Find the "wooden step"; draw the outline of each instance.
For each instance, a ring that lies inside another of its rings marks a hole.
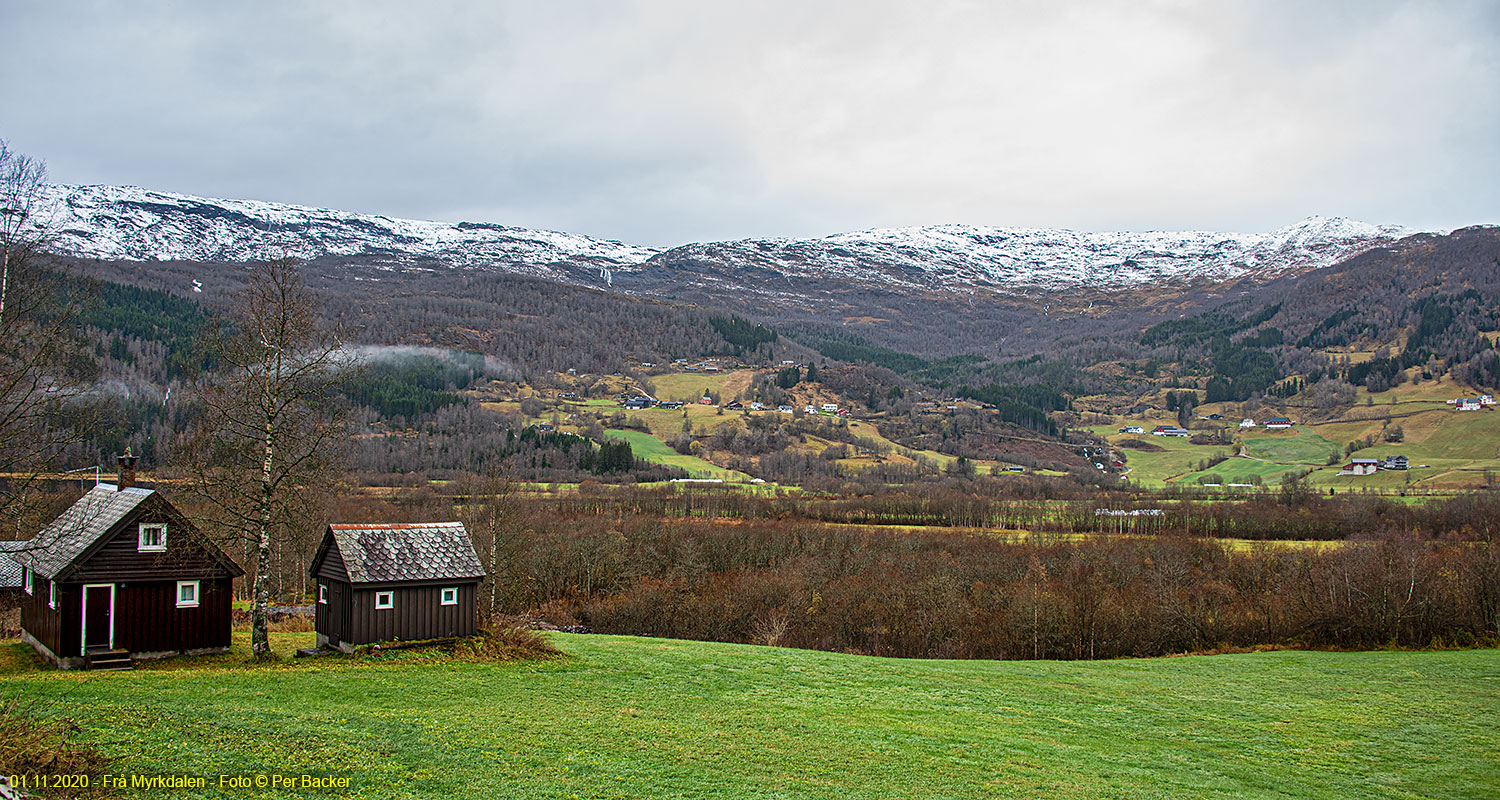
[[[128,650],[109,650],[105,651],[90,652],[86,653],[86,669],[95,670],[132,670],[134,666]]]

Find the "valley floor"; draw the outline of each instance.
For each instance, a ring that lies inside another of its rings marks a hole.
[[[0,644],[0,694],[36,698],[47,713],[73,716],[89,739],[130,772],[204,775],[307,772],[350,777],[351,789],[306,791],[318,797],[692,798],[1257,797],[1496,797],[1500,788],[1500,651],[1331,653],[1294,651],[1109,662],[1020,662],[896,660],[773,648],[643,638],[559,635],[554,639],[569,655],[557,661],[499,664],[421,658],[375,663],[335,657],[251,667],[238,654],[113,674],[36,671],[21,643]],[[301,796],[297,791],[234,789],[209,797]],[[289,652],[312,634],[281,634],[277,647]]]

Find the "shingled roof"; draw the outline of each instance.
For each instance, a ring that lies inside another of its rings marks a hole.
[[[19,563],[12,558],[13,554],[30,545],[30,540],[21,540],[19,541],[0,541],[0,590],[18,588],[22,587],[22,569]]]
[[[459,522],[438,523],[372,524],[332,524],[329,530],[340,553],[351,583],[379,583],[412,581],[483,578],[485,574],[463,524]]]
[[[152,490],[131,487],[121,490],[110,484],[98,484],[12,555],[12,559],[43,577],[52,579],[145,500],[156,492]]]

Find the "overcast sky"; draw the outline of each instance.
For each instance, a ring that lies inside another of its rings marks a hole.
[[[815,2],[376,2],[134,3],[1,0],[0,136],[21,152],[45,159],[56,182],[128,184],[206,196],[262,199],[422,219],[486,221],[583,233],[651,245],[754,236],[811,236],[872,227],[947,223],[1110,230],[1199,229],[1264,232],[1317,213],[1437,230],[1500,221],[1500,2],[1333,2]]]

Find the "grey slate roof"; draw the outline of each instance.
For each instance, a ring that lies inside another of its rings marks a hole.
[[[371,524],[335,524],[329,526],[352,583],[373,583],[480,578],[485,574],[463,524],[459,522],[439,523]]]
[[[12,554],[30,545],[30,540],[21,540],[19,541],[0,541],[0,590],[18,588],[22,587],[22,569],[19,563],[12,558]]]
[[[45,579],[54,577],[155,491],[133,487],[119,490],[112,484],[99,484],[88,492],[40,532],[24,547],[14,554],[13,559]]]

